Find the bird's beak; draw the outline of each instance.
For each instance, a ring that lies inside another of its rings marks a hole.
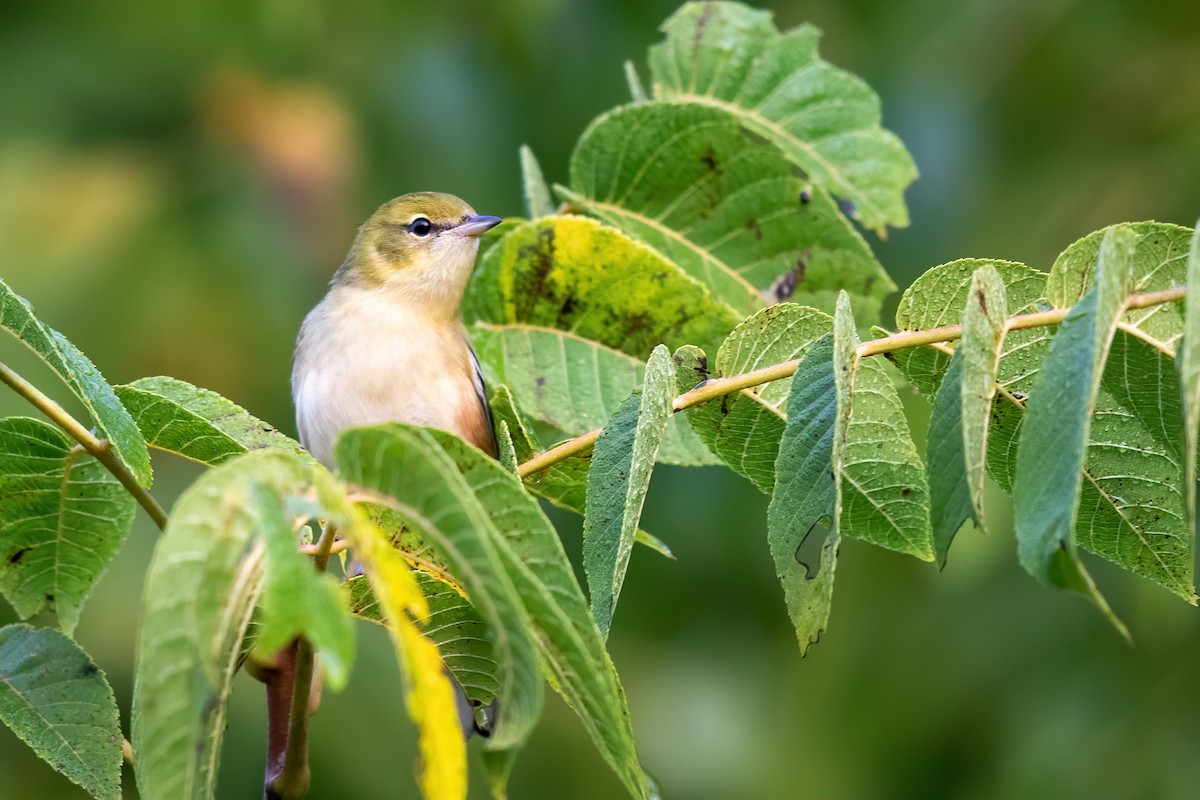
[[[476,237],[481,235],[503,221],[500,217],[485,215],[474,215],[469,217],[463,222],[448,231],[448,232],[458,236],[469,237]]]

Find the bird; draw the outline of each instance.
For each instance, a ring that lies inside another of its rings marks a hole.
[[[477,214],[465,201],[446,193],[422,192],[402,195],[382,205],[360,228],[346,258],[333,275],[327,294],[304,319],[295,348],[291,383],[301,444],[325,467],[335,470],[333,450],[337,435],[346,428],[389,422],[402,422],[447,430],[495,458],[497,446],[483,374],[460,314],[460,304],[478,252],[480,236],[501,222],[501,217]],[[459,720],[465,735],[489,735],[495,708],[484,709],[484,724],[480,725],[460,683],[445,669],[454,689]]]
[[[397,421],[450,431],[494,457],[497,449],[483,375],[460,314],[460,304],[475,261],[481,235],[502,221],[500,217],[477,214],[465,201],[446,193],[420,192],[400,196],[382,205],[360,228],[346,258],[332,278],[327,294],[304,319],[296,344],[291,382],[301,443],[322,465],[334,469],[333,447],[339,432],[350,427]]]

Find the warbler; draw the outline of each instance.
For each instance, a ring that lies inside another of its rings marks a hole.
[[[481,370],[460,315],[460,305],[479,247],[479,236],[501,222],[500,217],[479,215],[463,200],[447,194],[424,192],[404,195],[385,203],[361,227],[345,260],[333,276],[327,296],[304,319],[293,357],[292,388],[301,443],[322,463],[333,470],[333,446],[339,433],[348,427],[398,421],[447,430],[494,456],[497,448]]]

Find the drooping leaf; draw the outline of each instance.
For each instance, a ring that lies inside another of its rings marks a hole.
[[[864,81],[823,61],[817,53],[820,32],[808,24],[782,34],[773,26],[770,13],[731,2],[689,2],[676,11],[661,27],[667,38],[650,49],[649,59],[655,98],[705,103],[731,112],[748,131],[769,140],[815,181],[851,203],[851,214],[869,228],[904,227],[909,223],[902,192],[918,175],[912,160],[897,136],[882,128],[879,98]]]
[[[591,451],[579,456],[567,459],[525,478],[523,482],[527,490],[556,506],[583,516],[586,506],[587,476],[591,461]],[[543,449],[518,408],[507,386],[503,384],[492,384],[489,399],[497,424],[505,424],[514,434],[512,438],[515,453],[519,462],[527,461]],[[674,558],[669,547],[656,537],[639,529],[634,540],[669,558]],[[671,437],[670,423],[664,438],[664,447]]]
[[[109,442],[114,454],[129,469],[140,485],[147,487],[153,482],[149,455],[136,424],[117,398],[112,388],[104,379],[91,361],[60,333],[47,325],[38,318],[29,302],[16,294],[0,279],[0,328],[6,329],[42,359],[58,374],[91,414],[99,436]]]
[[[99,800],[120,800],[121,790],[122,737],[114,694],[101,670],[75,642],[57,631],[14,623],[0,628],[0,720],[52,767]]]
[[[394,423],[386,425],[347,430],[334,448],[342,477],[349,483],[372,491],[435,549],[461,584],[485,623],[494,645],[501,717],[487,747],[501,749],[521,745],[541,712],[542,693],[528,616],[497,547],[498,534],[485,509],[437,441],[424,429]]]
[[[582,217],[558,216],[532,221],[515,228],[483,256],[463,304],[464,319],[503,325],[521,324],[570,332],[643,360],[660,341],[674,347],[689,342],[713,347],[736,325],[739,316],[710,295],[706,288],[653,250],[610,227]]]
[[[776,483],[768,510],[768,538],[777,574],[782,584],[789,613],[796,631],[802,655],[818,640],[828,621],[840,534],[834,521],[836,500],[833,473],[833,442],[837,410],[832,335],[825,334],[807,349],[792,380],[787,425],[780,442],[775,469]],[[807,537],[824,534],[817,565],[801,562],[798,552]],[[817,530],[825,518],[829,524],[828,534]]]
[[[226,704],[241,653],[243,640],[262,587],[262,565],[265,548],[257,533],[266,525],[257,487],[269,486],[281,495],[300,495],[312,481],[311,467],[306,460],[277,453],[251,453],[232,460],[206,473],[179,498],[163,535],[158,541],[145,584],[133,702],[131,739],[137,756],[135,769],[139,791],[143,797],[208,798],[214,797],[222,738],[226,725]]]
[[[775,381],[692,407],[686,411],[693,430],[706,445],[735,471],[751,480],[761,490],[769,494],[776,486],[775,465],[780,439],[785,426],[785,406],[791,381]],[[799,358],[812,343],[831,329],[830,316],[818,310],[789,303],[782,303],[760,311],[743,321],[723,342],[716,358],[715,377],[724,378]],[[685,348],[676,353],[677,389],[681,392],[691,388],[709,368],[695,349]]]
[[[489,386],[506,384],[522,402],[522,409],[535,418],[571,436],[577,436],[604,425],[620,404],[643,380],[644,365],[640,360],[621,352],[565,332],[522,325],[495,325],[480,323],[472,328],[472,338],[477,355],[484,366]],[[667,426],[658,460],[664,463],[692,466],[721,463],[697,437],[683,415],[675,415]]]
[[[654,350],[646,368],[644,386],[624,402],[613,416],[596,443],[588,478],[583,538],[583,558],[593,613],[600,631],[607,635],[624,578],[657,451],[672,409],[675,383],[673,364],[669,351],[661,345]]]
[[[1181,386],[1182,410],[1184,425],[1184,449],[1183,453],[1184,515],[1188,532],[1188,539],[1194,549],[1196,538],[1196,484],[1198,435],[1200,431],[1200,222],[1192,238],[1187,268],[1184,331],[1178,352],[1177,364]]]
[[[949,547],[961,524],[969,518],[983,528],[983,496],[986,471],[987,436],[992,414],[992,402],[996,392],[996,372],[1003,343],[1005,311],[1007,304],[1003,281],[994,267],[985,264],[974,273],[964,309],[962,337],[935,396],[928,437],[928,464],[934,548],[940,564],[944,566]]]
[[[209,465],[217,465],[237,455],[253,450],[270,450],[308,457],[300,444],[217,393],[171,377],[147,377],[116,388],[117,396],[133,417],[148,445]]]
[[[944,567],[949,547],[962,524],[967,520],[976,518],[970,492],[964,446],[964,410],[962,404],[962,351],[956,351],[943,377],[936,394],[931,415],[927,440],[927,455],[930,496],[930,514],[934,551],[939,565]]]
[[[333,577],[315,570],[311,558],[299,553],[297,535],[284,515],[281,498],[259,485],[254,491],[254,500],[259,510],[261,526],[258,532],[265,542],[264,581],[260,603],[261,614],[256,647],[267,657],[286,646],[295,638],[302,636],[310,642],[324,667],[330,688],[338,692],[344,687],[354,660],[354,630],[347,599]]]
[[[492,461],[451,435],[431,430],[489,514],[500,538],[496,544],[529,615],[543,668],[550,683],[579,716],[596,746],[634,798],[646,796],[646,782],[634,746],[627,705],[614,667],[605,650],[602,638],[554,528],[535,502],[514,478]]]
[[[496,667],[492,645],[486,634],[486,625],[467,599],[445,583],[421,572],[413,572],[415,581],[428,606],[428,615],[421,629],[425,636],[436,645],[443,661],[463,689],[468,699],[482,706],[489,706],[497,694]],[[352,577],[345,585],[349,592],[351,608],[355,615],[386,627],[388,622],[366,576]]]
[[[1030,397],[1018,448],[1017,469],[1013,494],[1019,559],[1028,572],[1043,581],[1079,592],[1091,599],[1124,635],[1128,635],[1098,591],[1077,556],[1073,532],[1080,509],[1080,490],[1093,408],[1104,365],[1127,291],[1135,236],[1128,230],[1113,230],[1106,236],[1092,287],[1074,307],[1053,338],[1052,345]]]
[[[824,189],[793,175],[792,166],[775,145],[746,137],[736,116],[726,110],[696,103],[650,103],[621,108],[598,118],[583,135],[571,159],[571,190],[558,189],[568,201],[650,245],[707,286],[719,298],[744,314],[752,313],[765,303],[790,299],[831,312],[837,291],[844,288],[854,296],[866,315],[877,316],[880,301],[896,288],[865,242]]]
[[[849,404],[848,418],[841,422],[842,406],[839,406],[839,422],[846,429],[834,443],[834,467],[837,484],[838,524],[841,535],[862,539],[877,545],[926,560],[934,560],[929,513],[929,494],[925,468],[916,450],[896,389],[880,358],[859,358],[854,352],[858,344],[848,295],[840,295],[834,322],[834,364],[839,373],[845,373],[848,388],[839,387],[840,402]]]
[[[456,695],[437,645],[418,629],[418,623],[428,625],[431,620],[431,610],[420,590],[415,576],[382,532],[347,502],[341,490],[326,486],[326,504],[342,510],[342,530],[364,566],[364,574],[379,608],[380,619],[389,632],[404,677],[406,706],[410,717],[418,728],[419,764],[418,780],[425,800],[463,800],[467,793],[466,748]]]
[[[522,145],[519,150],[522,176],[523,197],[527,216],[531,219],[535,219],[552,215],[555,209],[551,196],[540,166],[531,149],[526,145]]]
[[[1135,239],[1131,259],[1129,293],[1143,293],[1169,289],[1185,283],[1187,276],[1187,263],[1192,230],[1183,226],[1154,222],[1123,223],[1096,231],[1072,244],[1057,258],[1047,277],[1046,297],[1053,306],[1063,308],[1072,306],[1081,298],[1093,280],[1103,238],[1112,229],[1128,230]],[[1141,309],[1131,309],[1122,319],[1148,336],[1169,346],[1173,345],[1183,331],[1184,311],[1179,304],[1165,303]]]
[[[36,419],[15,417],[0,419],[0,588],[23,619],[48,608],[54,610],[66,635],[72,635],[87,597],[126,539],[132,524],[136,505],[133,498],[109,471],[56,427]]]

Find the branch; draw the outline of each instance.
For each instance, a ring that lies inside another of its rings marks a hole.
[[[267,685],[269,706],[268,721],[268,755],[264,794],[268,800],[293,800],[307,795],[311,778],[308,749],[308,721],[319,698],[319,685],[314,699],[314,652],[310,642],[302,637],[278,655],[275,672],[268,674]],[[315,569],[325,572],[334,546],[335,526],[327,522],[313,553]]]
[[[676,412],[730,394],[794,375],[799,364],[799,358],[740,374],[710,380],[674,398],[672,409]],[[962,325],[953,325],[924,330],[899,333],[861,343],[854,352],[857,359],[922,346],[934,346],[962,338]],[[603,428],[590,431],[536,455],[519,466],[518,473],[522,479],[569,458],[588,452],[603,431]],[[1070,311],[1069,307],[1009,317],[1005,325],[1005,332],[1060,324]],[[1167,290],[1131,295],[1124,304],[1125,311],[1184,300],[1185,286]]]
[[[108,441],[97,437],[57,403],[3,363],[0,363],[0,379],[44,414],[108,469],[137,501],[161,530],[165,528],[167,521],[167,514],[149,492],[141,486],[131,472],[114,454]]]

